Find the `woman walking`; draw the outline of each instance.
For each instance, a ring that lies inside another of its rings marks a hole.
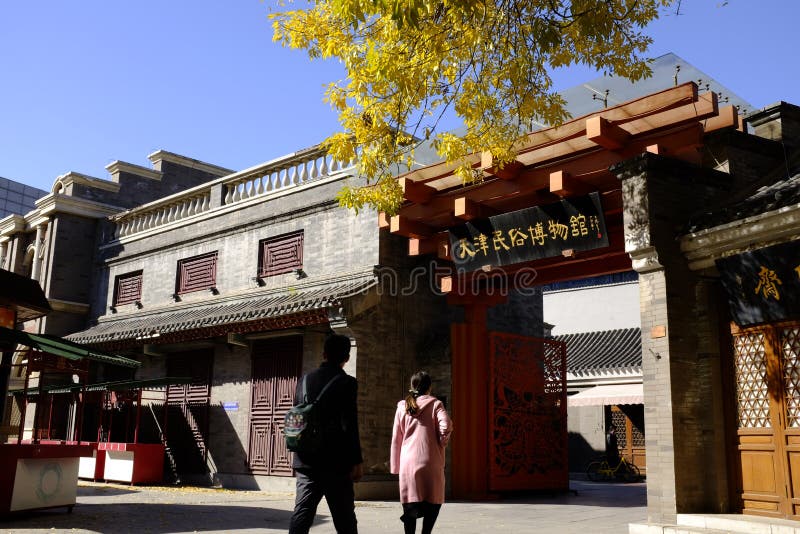
[[[431,379],[427,372],[421,371],[412,376],[409,394],[405,400],[399,402],[394,422],[390,464],[390,473],[399,474],[400,498],[403,508],[404,534],[415,534],[417,518],[423,517],[422,534],[431,533],[444,499],[445,479],[444,473],[445,449],[452,431],[452,422],[441,401],[430,395],[431,389]]]

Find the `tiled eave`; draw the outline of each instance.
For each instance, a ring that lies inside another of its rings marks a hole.
[[[365,294],[378,283],[374,276],[348,279],[337,283],[322,284],[305,287],[270,291],[264,294],[209,304],[178,307],[145,314],[136,313],[119,318],[104,319],[88,329],[66,336],[73,341],[101,347],[125,348],[145,344],[156,344],[214,337],[228,333],[242,333],[281,328],[287,328],[328,322],[331,316],[338,314],[339,305],[345,300],[355,296]]]
[[[680,240],[681,249],[688,261],[690,269],[697,270],[713,267],[716,259],[734,255],[751,250],[795,240],[800,233],[800,204],[795,204],[730,222],[682,236]]]
[[[554,338],[567,344],[567,373],[573,377],[594,376],[605,374],[613,375],[641,373],[642,356],[641,349],[641,328],[622,329],[576,333],[557,336]]]

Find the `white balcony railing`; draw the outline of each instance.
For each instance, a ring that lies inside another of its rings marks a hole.
[[[335,160],[318,146],[310,149],[283,157],[218,179],[174,195],[132,209],[111,218],[116,224],[115,238],[119,239],[157,228],[200,214],[230,206],[253,198],[270,196],[350,169],[354,166],[354,161],[343,163]]]
[[[224,204],[229,204],[267,193],[299,185],[336,172],[351,165],[343,165],[324,154],[320,154],[305,160],[289,162],[285,165],[265,166],[243,176],[233,178],[225,184],[225,191]]]
[[[117,237],[122,237],[141,232],[201,213],[209,211],[211,197],[209,189],[201,194],[186,198],[181,198],[165,204],[154,206],[150,209],[132,214],[128,217],[124,216],[117,219]]]

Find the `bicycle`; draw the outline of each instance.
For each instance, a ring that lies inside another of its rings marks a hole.
[[[639,468],[634,464],[628,461],[624,457],[620,457],[620,462],[613,468],[609,465],[608,461],[604,458],[595,460],[589,463],[586,469],[587,478],[591,481],[608,481],[614,479],[620,479],[626,482],[635,482],[641,480],[641,474]]]

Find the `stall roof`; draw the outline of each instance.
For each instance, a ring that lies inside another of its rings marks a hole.
[[[595,386],[568,397],[568,406],[600,406],[611,405],[640,404],[644,404],[643,384],[611,384]]]
[[[135,368],[142,364],[135,360],[90,348],[62,338],[45,334],[33,334],[17,330],[0,327],[0,341],[11,342],[27,346],[36,350],[74,360],[88,359],[108,364]]]
[[[11,307],[17,311],[17,321],[25,321],[35,319],[43,316],[50,312],[51,308],[38,282],[31,279],[0,268],[0,304]]]
[[[42,388],[42,393],[55,394],[69,393],[81,391],[120,391],[136,389],[151,389],[160,388],[171,385],[186,384],[191,383],[192,377],[164,377],[158,378],[102,382],[84,385],[80,384],[61,384],[46,386]],[[18,395],[26,392],[29,396],[39,394],[39,387],[13,390],[8,391],[10,395]]]

